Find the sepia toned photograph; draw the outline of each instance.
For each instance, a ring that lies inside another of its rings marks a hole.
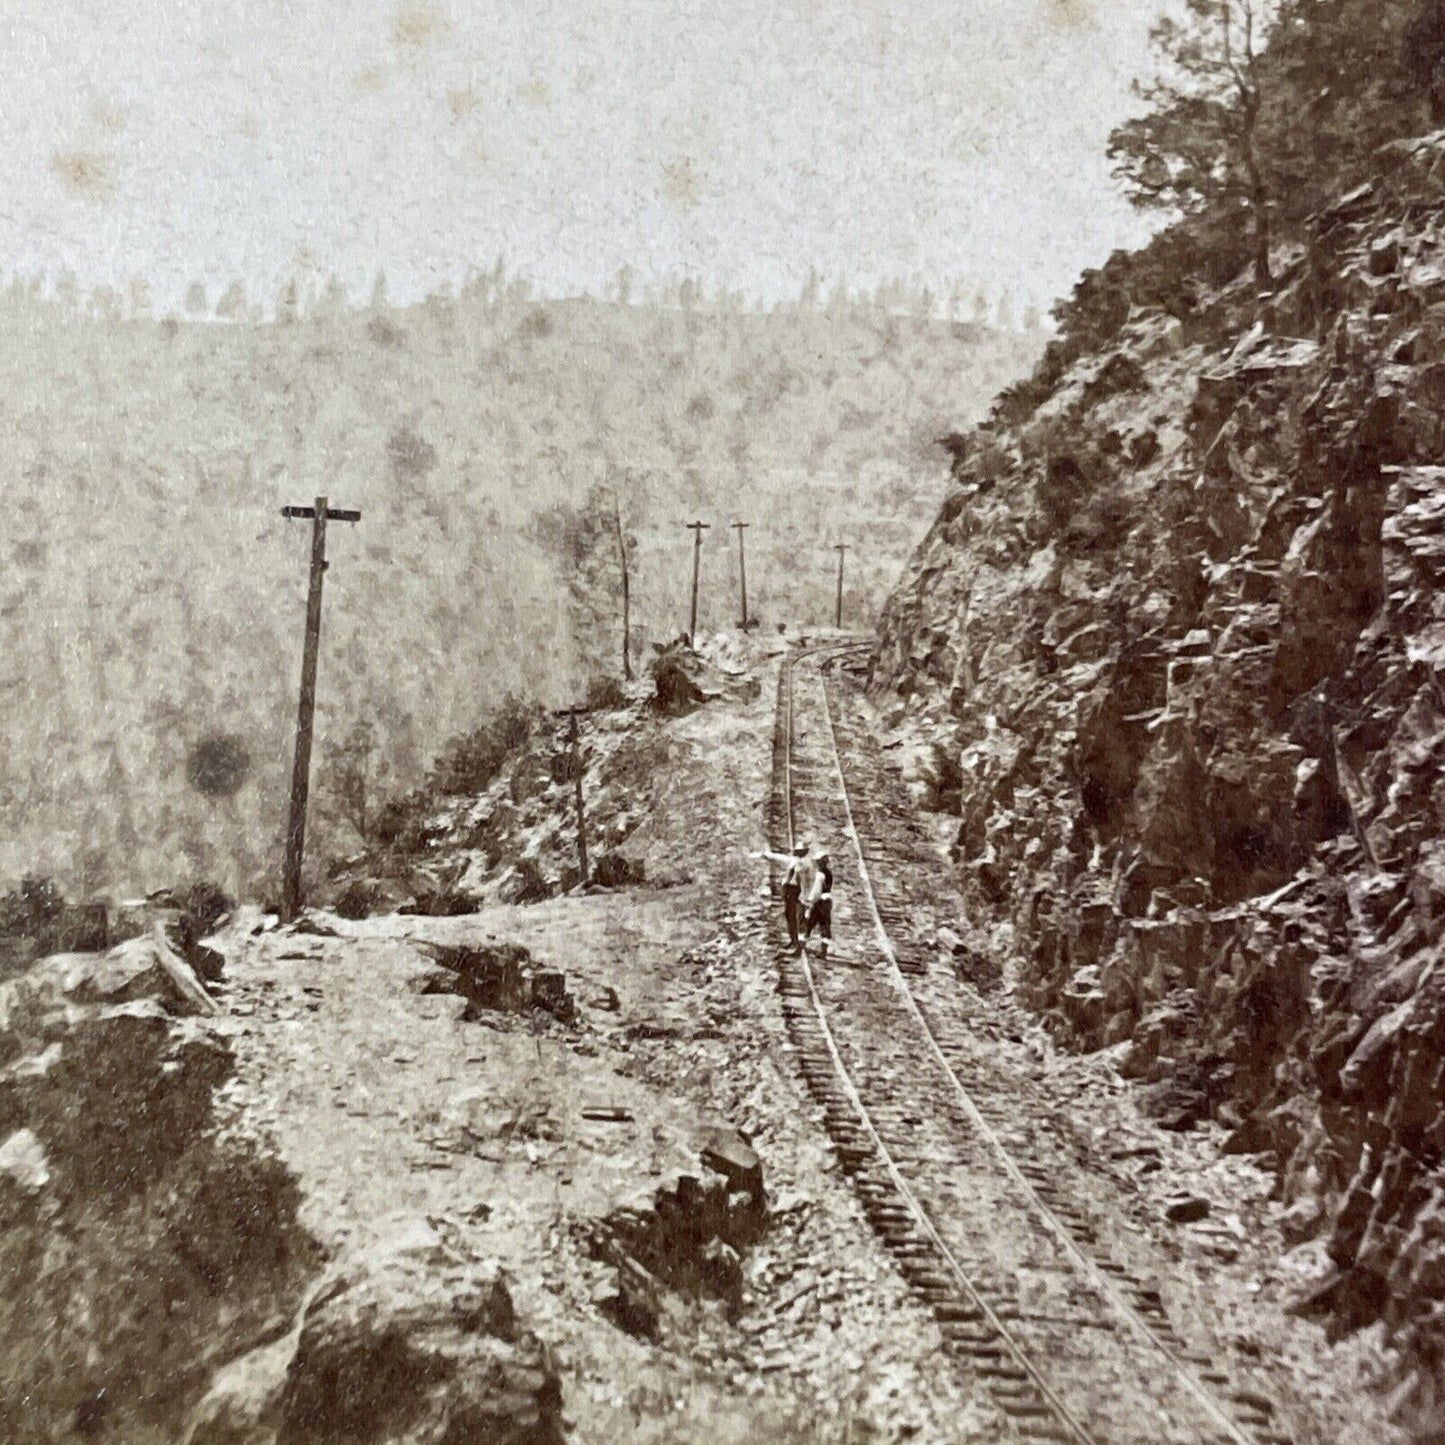
[[[0,1445],[1445,1445],[1445,4],[1445,0],[385,0],[0,0]]]

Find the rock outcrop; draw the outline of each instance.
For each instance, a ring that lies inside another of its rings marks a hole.
[[[84,1438],[164,1445],[179,1438],[189,1410],[226,1362],[282,1330],[319,1262],[319,1251],[296,1219],[300,1198],[294,1179],[273,1157],[219,1127],[214,1095],[233,1070],[230,1048],[207,1024],[215,1006],[186,962],[157,933],[106,953],[45,959],[0,988],[0,1307],[0,1437],[17,1445]]]
[[[507,1280],[496,1267],[457,1251],[425,1218],[401,1214],[381,1222],[377,1238],[335,1269],[315,1290],[290,1335],[235,1362],[216,1379],[191,1416],[187,1445],[376,1445],[404,1441],[420,1445],[482,1445],[501,1440],[521,1445],[557,1445],[562,1440],[560,1379],[549,1351],[516,1317]]]
[[[454,993],[468,1000],[469,1009],[462,1017],[473,1020],[482,1013],[522,1013],[537,1009],[569,1024],[576,1015],[576,1003],[568,989],[565,973],[537,962],[527,947],[509,942],[492,945],[461,946],[429,945],[424,950],[437,966],[418,976],[416,987],[423,993]]]
[[[1209,1116],[1233,1128],[1236,1146],[1272,1158],[1298,1234],[1323,1233],[1338,1271],[1311,1303],[1342,1329],[1382,1320],[1416,1369],[1415,1404],[1428,1415],[1445,1372],[1445,1201],[1437,1165],[1445,1147],[1445,786],[1445,539],[1445,279],[1436,234],[1445,192],[1445,134],[1386,148],[1379,177],[1315,219],[1309,245],[1278,254],[1276,290],[1261,298],[1250,280],[1152,274],[1158,249],[1110,266],[1136,301],[1095,322],[1090,344],[1054,352],[1031,382],[1003,396],[990,422],[954,449],[954,487],[884,615],[870,682],[890,721],[919,730],[945,760],[931,791],[959,812],[955,855],[977,923],[990,923],[1018,960],[1017,989],[1061,1038],[1085,1049],[1116,1048],[1123,1069],[1157,1089],[1161,1116],[1181,1129]]]
[[[732,1315],[741,1307],[744,1281],[742,1257],[763,1232],[768,1217],[761,1160],[748,1142],[732,1128],[714,1125],[703,1130],[697,1173],[681,1173],[653,1191],[648,1199],[620,1207],[604,1219],[579,1227],[590,1254],[616,1268],[616,1290],[601,1301],[602,1308],[625,1330],[648,1338],[657,1336],[668,1290],[686,1297],[718,1299]]]
[[[103,953],[45,958],[0,989],[0,1437],[20,1445],[87,1439],[154,1445],[307,1445],[325,1441],[554,1444],[562,1439],[560,1378],[549,1351],[516,1317],[507,1280],[497,1267],[450,1242],[425,1218],[403,1215],[377,1221],[368,1238],[330,1262],[299,1220],[303,1197],[296,1178],[217,1103],[236,1066],[217,1003],[160,931]],[[532,967],[525,955],[460,950],[440,972],[483,1007],[531,1006],[569,1015],[573,1007],[560,974]]]

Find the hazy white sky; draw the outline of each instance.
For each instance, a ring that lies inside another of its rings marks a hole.
[[[1152,0],[395,0],[0,0],[0,272],[72,269],[84,285],[144,275],[167,306],[196,278],[216,290],[238,276],[268,302],[288,269],[311,264],[364,294],[380,266],[396,299],[408,299],[499,256],[550,293],[604,288],[626,263],[642,283],[686,274],[771,299],[795,293],[809,269],[866,286],[892,276],[975,283],[1042,301],[1066,288],[1080,267],[1145,234],[1110,182],[1102,149],[1143,61]]]

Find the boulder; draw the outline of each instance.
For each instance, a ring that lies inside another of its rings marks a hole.
[[[1140,1098],[1140,1105],[1144,1112],[1156,1120],[1162,1128],[1174,1132],[1186,1132],[1210,1117],[1210,1103],[1207,1095],[1198,1088],[1178,1078],[1166,1078],[1145,1088]]]
[[[475,1019],[480,1012],[518,1013],[538,1008],[563,1022],[571,1022],[576,1016],[576,1006],[562,971],[540,965],[525,946],[508,943],[467,946],[427,945],[425,951],[436,967],[418,973],[414,987],[424,993],[451,991],[469,1000],[468,1017]]]
[[[1188,1196],[1173,1200],[1166,1207],[1165,1216],[1168,1221],[1175,1224],[1186,1224],[1198,1222],[1208,1217],[1211,1211],[1210,1201],[1198,1196]]]
[[[455,887],[419,887],[410,902],[399,907],[396,912],[408,915],[443,917],[464,916],[479,912],[482,901],[475,895]]]
[[[738,1131],[728,1126],[714,1125],[706,1131],[700,1154],[701,1162],[727,1179],[732,1189],[744,1192],[760,1212],[765,1206],[762,1163],[757,1153]]]
[[[1380,1108],[1388,1098],[1391,1066],[1393,1061],[1395,1041],[1408,1024],[1415,1012],[1415,1000],[1408,999],[1375,1021],[1353,1049],[1339,1074],[1339,1082],[1345,1097],[1374,1109]]]
[[[616,888],[644,883],[646,875],[645,864],[640,860],[635,860],[620,853],[612,852],[599,857],[594,868],[592,881],[602,888]]]
[[[1107,1001],[1105,993],[1099,986],[1099,965],[1086,965],[1076,971],[1060,995],[1061,1008],[1083,1048],[1095,1047],[1100,1040],[1106,1015]]]
[[[405,1440],[411,1445],[459,1445],[503,1440],[520,1445],[561,1445],[561,1382],[549,1349],[518,1321],[505,1276],[493,1265],[451,1257],[426,1219],[398,1220],[392,1234],[349,1264],[308,1306],[279,1402],[275,1445],[333,1445],[336,1441],[381,1442]]]
[[[29,1127],[16,1130],[0,1145],[0,1178],[6,1179],[15,1187],[27,1194],[36,1194],[48,1184],[50,1179],[49,1165],[44,1146]]]
[[[407,988],[409,992],[419,996],[457,995],[457,974],[452,970],[435,963],[429,963],[411,974],[407,979]]]
[[[652,1193],[650,1200],[622,1207],[582,1229],[585,1245],[594,1257],[613,1264],[618,1272],[618,1292],[610,1307],[621,1326],[638,1331],[615,1312],[631,1298],[641,1306],[635,1321],[654,1330],[664,1290],[720,1300],[734,1317],[741,1307],[743,1291],[742,1254],[759,1238],[767,1221],[761,1162],[742,1136],[726,1125],[712,1125],[704,1129],[699,1149],[701,1173],[681,1173]]]
[[[220,1009],[187,963],[171,946],[159,926],[146,936],[126,941],[105,954],[61,954],[37,963],[25,980],[26,987],[38,994],[62,995],[76,1003],[108,1005],[152,999],[173,1016],[215,1015]]]
[[[1223,1153],[1248,1155],[1273,1152],[1275,1145],[1275,1130],[1269,1118],[1262,1113],[1257,1112],[1252,1114],[1227,1135],[1221,1147]]]
[[[659,710],[669,716],[682,716],[722,695],[725,689],[721,677],[685,642],[680,641],[658,649],[652,668],[655,688],[655,703]]]

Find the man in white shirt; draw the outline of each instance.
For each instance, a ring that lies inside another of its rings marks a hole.
[[[783,869],[782,890],[785,918],[791,948],[796,952],[800,947],[799,931],[802,920],[802,901],[806,892],[811,890],[814,882],[814,872],[809,845],[804,839],[795,843],[792,853],[755,852],[752,856],[778,864]]]

